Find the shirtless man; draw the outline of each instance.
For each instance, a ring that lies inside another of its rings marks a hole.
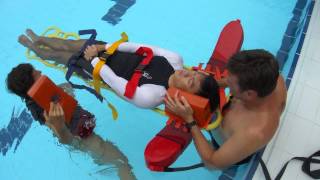
[[[244,161],[254,153],[265,146],[271,139],[275,133],[278,127],[281,114],[285,108],[287,91],[284,80],[279,73],[279,69],[278,64],[274,56],[265,50],[250,50],[246,51],[242,51],[234,55],[229,61],[227,67],[230,75],[219,84],[228,86],[233,97],[223,110],[224,118],[220,127],[215,130],[220,137],[214,137],[222,139],[221,147],[218,149],[212,147],[208,142],[194,122],[192,109],[189,105],[186,99],[177,95],[173,98],[167,97],[166,104],[173,112],[182,117],[189,124],[197,151],[207,166],[221,169]]]

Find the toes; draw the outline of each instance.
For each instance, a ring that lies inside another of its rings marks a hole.
[[[28,35],[33,34],[33,31],[30,29],[26,29],[26,34]]]
[[[21,43],[26,41],[27,39],[28,38],[24,35],[20,35],[18,38],[18,41]]]
[[[28,37],[24,35],[20,35],[18,39],[18,42],[24,46],[29,48],[30,46],[31,48],[32,43],[28,38]]]

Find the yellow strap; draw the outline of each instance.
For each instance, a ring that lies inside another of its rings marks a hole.
[[[93,85],[96,92],[100,94],[100,88],[101,82],[100,84],[101,77],[100,79],[100,74],[99,74],[101,69],[105,63],[105,61],[100,60],[94,68],[93,73]],[[120,39],[112,44],[106,51],[105,53],[109,54],[107,55],[112,55],[119,46],[121,43],[126,42],[128,41],[128,37],[126,33],[124,31],[121,35],[121,39]]]
[[[122,32],[121,35],[121,39],[120,39],[112,44],[106,51],[105,53],[109,55],[112,55],[114,53],[121,43],[126,42],[128,41],[128,37],[126,33],[124,32]]]
[[[205,129],[207,130],[211,130],[216,128],[221,124],[223,117],[222,119],[222,115],[219,109],[215,112],[217,113],[217,117],[215,121],[209,124]]]
[[[96,91],[96,92],[100,94],[100,74],[99,74],[102,67],[105,63],[104,61],[100,60],[99,61],[94,68],[93,73],[93,84],[94,88]]]

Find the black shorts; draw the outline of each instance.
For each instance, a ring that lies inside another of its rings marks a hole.
[[[96,124],[95,123],[95,117],[89,112],[83,109],[79,106],[78,105],[74,113],[73,114],[72,120],[68,127],[73,135],[78,136],[82,138],[85,138],[91,135]]]
[[[241,165],[249,162],[253,156],[253,154],[247,157],[241,161],[233,165]],[[212,142],[215,148],[218,149],[220,148],[220,145],[215,141],[217,140],[213,139],[213,142]]]

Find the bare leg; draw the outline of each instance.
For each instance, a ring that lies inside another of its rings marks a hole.
[[[41,48],[40,47],[33,44],[31,40],[30,40],[24,35],[20,35],[22,36],[19,36],[18,42],[24,46],[30,49],[36,53],[36,55],[45,60],[52,60],[60,64],[66,65],[67,64],[69,59],[73,54],[72,52],[64,51],[59,51],[51,49]]]
[[[76,148],[84,152],[88,152],[92,157],[96,163],[100,165],[111,164],[115,166],[118,170],[118,176],[119,176],[121,180],[132,180],[136,179],[136,178],[131,170],[132,169],[128,162],[128,160],[124,154],[113,144],[109,141],[105,141],[99,136],[95,134],[92,134],[92,135],[85,139],[81,140],[81,142],[78,148]]]
[[[68,40],[56,38],[51,38],[47,37],[39,36],[32,31],[31,29],[27,29],[26,32],[26,33],[31,39],[34,43],[36,45],[43,45],[55,50],[62,51],[66,51],[74,53],[78,52],[81,48],[85,42],[87,40]]]

